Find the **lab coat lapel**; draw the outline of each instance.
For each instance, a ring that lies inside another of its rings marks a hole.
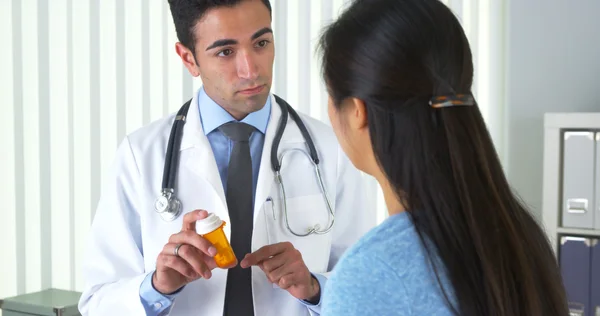
[[[221,181],[213,151],[207,138],[204,133],[200,120],[198,105],[197,94],[195,94],[190,105],[182,139],[180,150],[184,150],[193,148],[194,154],[183,164],[187,168],[203,179],[210,183],[216,193],[223,204],[225,210],[227,205],[222,183]],[[274,173],[271,163],[271,149],[281,116],[281,109],[271,94],[271,110],[269,122],[267,126],[262,153],[259,173],[257,181],[257,185],[254,206],[254,221],[255,223],[259,212],[270,193],[274,184]],[[286,134],[284,133],[281,143],[285,142]],[[291,118],[288,118],[289,125]]]
[[[254,223],[255,223],[260,210],[270,193],[273,185],[275,176],[271,162],[271,150],[281,115],[281,110],[274,97],[271,95],[271,112],[268,125],[267,126],[261,159],[259,174],[258,176],[254,207]]]
[[[209,183],[212,187],[222,203],[224,209],[227,209],[225,196],[223,187],[212,148],[203,130],[200,118],[198,104],[197,93],[195,93],[189,108],[180,149],[181,151],[189,149],[193,150],[186,161],[182,162],[184,166]],[[209,192],[199,192],[198,195],[204,196],[209,194]]]

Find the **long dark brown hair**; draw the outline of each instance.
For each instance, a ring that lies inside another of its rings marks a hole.
[[[347,98],[354,97],[363,100],[366,106],[370,136],[378,163],[403,202],[427,252],[440,258],[443,265],[439,266],[432,260],[437,276],[443,268],[451,284],[456,305],[448,302],[457,315],[529,316],[568,315],[567,301],[556,259],[542,229],[511,190],[477,104],[434,109],[428,103],[433,96],[471,94],[474,67],[468,41],[458,20],[446,6],[437,0],[357,0],[321,36],[320,47],[323,57],[323,74],[334,104],[339,108]]]

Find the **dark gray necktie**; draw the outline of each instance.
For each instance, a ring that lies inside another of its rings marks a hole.
[[[231,154],[227,174],[226,198],[231,224],[231,245],[238,260],[238,266],[228,270],[226,289],[224,315],[228,316],[233,315],[253,315],[253,305],[251,279],[251,268],[242,269],[239,264],[246,254],[251,252],[251,245],[253,226],[253,177],[249,141],[250,136],[255,129],[249,124],[233,122],[222,125],[219,130],[235,143]]]

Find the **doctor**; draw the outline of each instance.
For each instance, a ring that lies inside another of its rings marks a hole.
[[[169,0],[179,41],[175,50],[193,77],[201,77],[204,86],[192,97],[188,110],[154,122],[127,136],[119,146],[113,166],[104,186],[92,226],[84,266],[85,288],[79,304],[82,315],[319,315],[321,294],[328,275],[345,250],[374,225],[374,216],[365,211],[365,196],[361,176],[342,152],[331,129],[322,123],[303,115],[296,117],[285,101],[270,94],[274,56],[274,38],[271,29],[271,8],[268,0]],[[215,247],[195,232],[196,221],[205,218],[210,211],[226,222],[225,232],[239,261],[228,269],[217,268],[213,258]],[[165,200],[159,201],[165,187],[169,199],[180,203],[180,214],[174,201],[172,212],[165,212]],[[182,128],[171,135],[174,124]],[[315,174],[316,162],[321,173]]]

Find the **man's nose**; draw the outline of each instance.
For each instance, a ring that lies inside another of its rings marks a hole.
[[[255,57],[250,53],[245,53],[241,54],[238,54],[237,69],[237,73],[239,78],[244,79],[254,80],[258,78],[259,74],[258,67],[257,63],[255,61]]]

